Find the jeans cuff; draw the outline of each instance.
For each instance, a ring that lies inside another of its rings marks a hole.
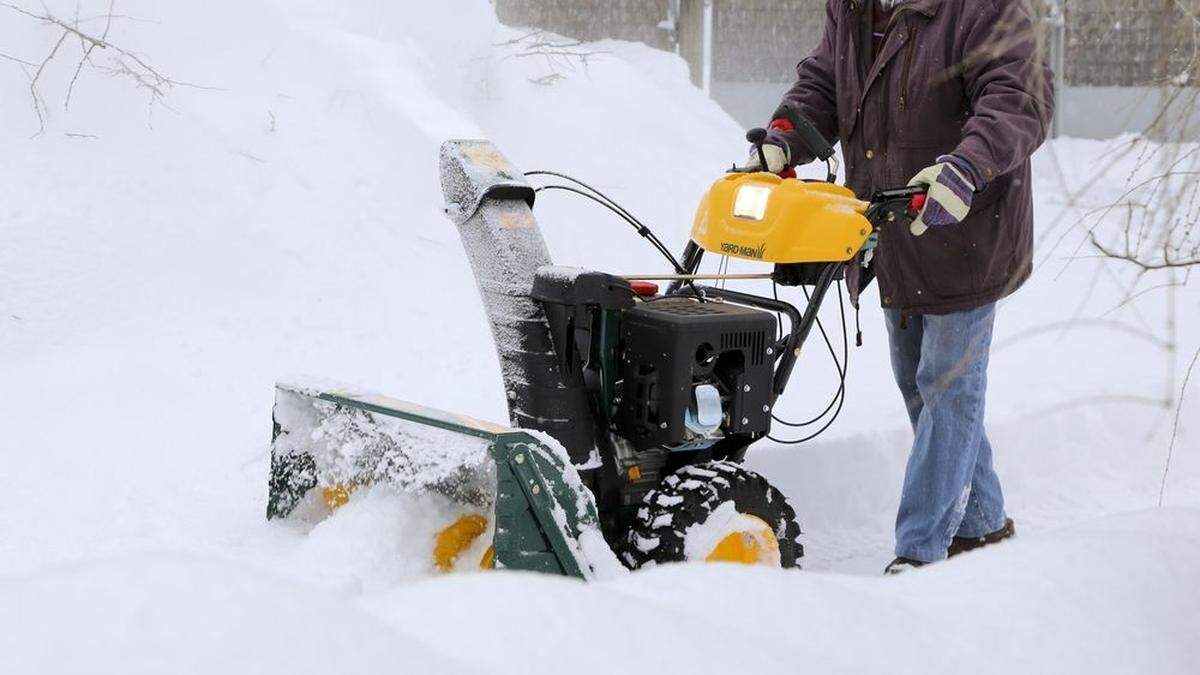
[[[938,562],[947,559],[947,547],[937,548],[907,547],[896,546],[895,555],[901,557],[928,563]]]
[[[994,524],[985,522],[981,525],[977,525],[973,527],[969,526],[967,522],[963,522],[955,536],[961,538],[979,538],[997,531],[1004,527],[1006,520],[1006,514],[1002,512]]]

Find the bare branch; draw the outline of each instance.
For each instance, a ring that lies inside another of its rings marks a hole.
[[[64,102],[64,110],[69,110],[70,102],[74,89],[76,83],[83,68],[86,63],[90,63],[90,59],[92,52],[98,44],[94,42],[87,45],[71,79]],[[100,39],[105,42],[111,29],[115,0],[110,0],[106,17],[104,29]]]
[[[0,52],[0,59],[2,59],[17,63],[24,66],[36,68],[38,64],[22,59]]]
[[[585,43],[575,40],[554,40],[544,31],[536,30],[519,37],[493,45],[500,48],[508,48],[511,53],[504,58],[524,59],[529,58],[539,58],[544,60],[550,72],[545,75],[530,79],[534,84],[549,85],[565,78],[561,70],[574,70],[577,64],[586,70],[591,59],[599,55],[610,53],[605,50],[585,49]]]
[[[1192,374],[1200,358],[1200,349],[1197,349],[1187,370],[1181,390],[1180,397],[1176,411],[1173,429],[1161,483],[1158,505],[1161,509],[1163,505],[1168,476],[1175,446],[1177,441],[1182,415],[1183,405]]]
[[[115,19],[135,20],[131,17],[115,13],[116,0],[109,0],[107,11],[101,15],[84,19],[78,18],[78,8],[74,19],[64,20],[43,6],[41,14],[7,1],[0,0],[0,7],[57,30],[58,34],[52,48],[38,63],[4,54],[0,57],[31,69],[30,93],[39,124],[39,134],[45,131],[47,108],[39,86],[48,64],[59,56],[68,38],[78,42],[79,57],[68,83],[63,103],[64,109],[69,110],[76,86],[85,70],[94,70],[130,80],[139,88],[147,92],[151,121],[155,106],[165,106],[163,100],[172,88],[179,86],[205,88],[176,80],[164,74],[146,60],[142,55],[112,42],[110,36]],[[101,20],[104,27],[97,33],[84,28],[82,24]],[[107,63],[97,63],[95,57],[99,51],[109,53]]]
[[[1145,271],[1179,268],[1185,268],[1200,265],[1200,258],[1193,258],[1181,260],[1171,260],[1171,248],[1164,247],[1162,262],[1147,262],[1129,253],[1119,253],[1108,249],[1098,241],[1094,233],[1090,233],[1091,243],[1097,249],[1106,257],[1131,263]]]
[[[31,79],[29,87],[33,102],[39,121],[39,129],[41,132],[45,128],[43,112],[44,104],[40,96],[37,85],[46,67],[55,57],[68,36],[68,33],[63,33],[59,38],[50,52],[37,67],[36,71]]]

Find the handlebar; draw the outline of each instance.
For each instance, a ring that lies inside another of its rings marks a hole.
[[[774,113],[770,128],[779,131],[796,134],[801,144],[817,159],[824,161],[827,166],[827,182],[837,182],[838,164],[833,146],[823,135],[812,120],[788,104],[784,104]],[[761,170],[767,171],[767,164],[763,146],[768,136],[768,130],[760,128],[753,128],[747,134],[747,140],[754,146],[760,161]],[[755,170],[748,167],[738,167],[735,164],[730,173],[747,173]],[[788,166],[780,175],[786,178],[795,178],[794,170]]]
[[[865,215],[872,224],[876,225],[884,220],[891,221],[901,218],[914,219],[926,206],[928,189],[927,185],[915,185],[880,191],[872,197]]]
[[[834,149],[832,145],[817,128],[814,122],[805,115],[787,104],[783,104],[775,113],[773,117],[773,126],[786,121],[786,126],[791,128],[784,131],[794,131],[805,146],[818,160],[827,161],[834,155]]]

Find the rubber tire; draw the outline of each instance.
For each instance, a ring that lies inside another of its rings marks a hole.
[[[686,561],[685,548],[685,533],[690,527],[702,523],[723,504],[732,501],[738,512],[758,517],[772,527],[778,540],[781,566],[785,568],[797,568],[803,555],[803,546],[797,541],[801,531],[794,512],[782,493],[760,475],[732,462],[710,462],[685,467],[665,478],[659,486],[647,494],[628,534],[622,555],[623,561],[633,569],[661,564]],[[645,551],[638,543],[657,540],[657,545]]]

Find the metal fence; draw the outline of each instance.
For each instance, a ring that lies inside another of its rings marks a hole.
[[[587,41],[608,38],[642,42],[661,49],[673,49],[671,37],[664,23],[668,16],[669,0],[495,0],[498,18],[505,24],[547,29],[560,34]]]
[[[1200,84],[1200,61],[1197,57],[1200,38],[1200,0],[1068,0],[1065,4],[1066,44],[1065,72],[1061,75],[1069,84],[1095,86],[1135,86],[1183,80],[1185,76],[1194,84]]]
[[[1143,132],[1155,137],[1200,138],[1200,0],[1025,0],[1041,20],[1047,56],[1057,75],[1059,105],[1054,134],[1104,139],[1125,132]],[[794,65],[818,43],[824,26],[826,0],[494,0],[501,20],[508,24],[536,27],[587,40],[608,37],[641,41],[659,48],[676,50],[690,65],[693,81],[707,91],[732,116],[745,126],[760,125],[794,76]]]
[[[729,0],[715,3],[714,58],[714,79],[732,82],[748,82],[761,81],[784,82],[793,78],[797,62],[820,41],[825,21],[825,0]]]
[[[508,24],[540,27],[582,39],[609,37],[641,41],[659,48],[679,50],[692,66],[695,80],[700,84],[704,62],[704,36],[695,19],[707,4],[712,4],[711,79],[726,82],[785,82],[793,75],[795,63],[819,41],[825,17],[825,0],[494,0],[501,20]],[[1200,83],[1200,0],[1032,0],[1033,11],[1046,16],[1056,4],[1062,9],[1064,37],[1061,78],[1070,85],[1103,86],[1149,85],[1186,79],[1192,84]],[[680,30],[672,31],[667,18],[677,18]]]

